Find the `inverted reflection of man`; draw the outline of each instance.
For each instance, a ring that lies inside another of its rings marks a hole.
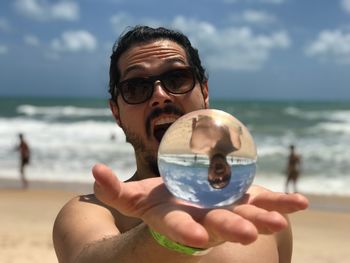
[[[192,135],[190,141],[190,147],[193,152],[200,153],[208,155],[209,160],[208,181],[213,188],[220,189],[228,185],[231,177],[231,169],[226,159],[227,155],[232,152],[238,150],[241,146],[240,136],[241,132],[241,128],[239,126],[235,132],[231,132],[228,126],[215,121],[212,117],[204,115],[199,115],[198,118],[192,118]]]
[[[219,153],[211,157],[208,172],[208,181],[213,188],[217,189],[221,189],[225,187],[229,184],[231,177],[231,168],[229,164],[228,164],[225,156]]]

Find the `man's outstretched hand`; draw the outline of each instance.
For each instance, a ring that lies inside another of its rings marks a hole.
[[[306,209],[308,205],[308,200],[300,194],[287,194],[275,192],[256,186],[251,187],[247,193],[239,202],[230,207],[210,209],[202,209],[177,199],[167,190],[161,178],[152,178],[139,181],[123,183],[118,179],[109,167],[98,163],[92,170],[95,181],[94,189],[96,197],[106,204],[114,208],[125,215],[142,219],[151,228],[167,236],[171,239],[187,246],[207,248],[220,244],[226,241],[247,244],[254,242],[260,234],[271,234],[282,230],[288,227],[288,222],[283,215]]]

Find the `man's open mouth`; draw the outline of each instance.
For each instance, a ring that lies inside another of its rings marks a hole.
[[[175,121],[178,117],[170,117],[162,119],[161,119],[157,121],[156,122],[153,129],[153,134],[157,141],[160,143],[164,135],[167,130]]]
[[[224,167],[220,166],[222,167],[215,167],[215,172],[216,174],[220,174],[224,173],[225,169],[224,171]]]

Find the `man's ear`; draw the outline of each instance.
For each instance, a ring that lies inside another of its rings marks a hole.
[[[121,127],[121,124],[119,112],[119,108],[116,102],[112,100],[109,100],[109,106],[115,119],[117,124]]]
[[[205,82],[201,84],[202,95],[203,95],[205,109],[208,109],[209,107],[209,94],[208,85],[208,81],[205,81]]]

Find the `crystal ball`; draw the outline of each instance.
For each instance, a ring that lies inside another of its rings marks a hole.
[[[237,119],[224,111],[211,109],[204,109],[189,113],[179,118],[168,128],[161,141],[158,152],[158,163],[159,171],[168,190],[177,198],[202,208],[210,208],[226,206],[233,204],[243,196],[253,181],[256,169],[257,153],[256,146],[248,129]]]

